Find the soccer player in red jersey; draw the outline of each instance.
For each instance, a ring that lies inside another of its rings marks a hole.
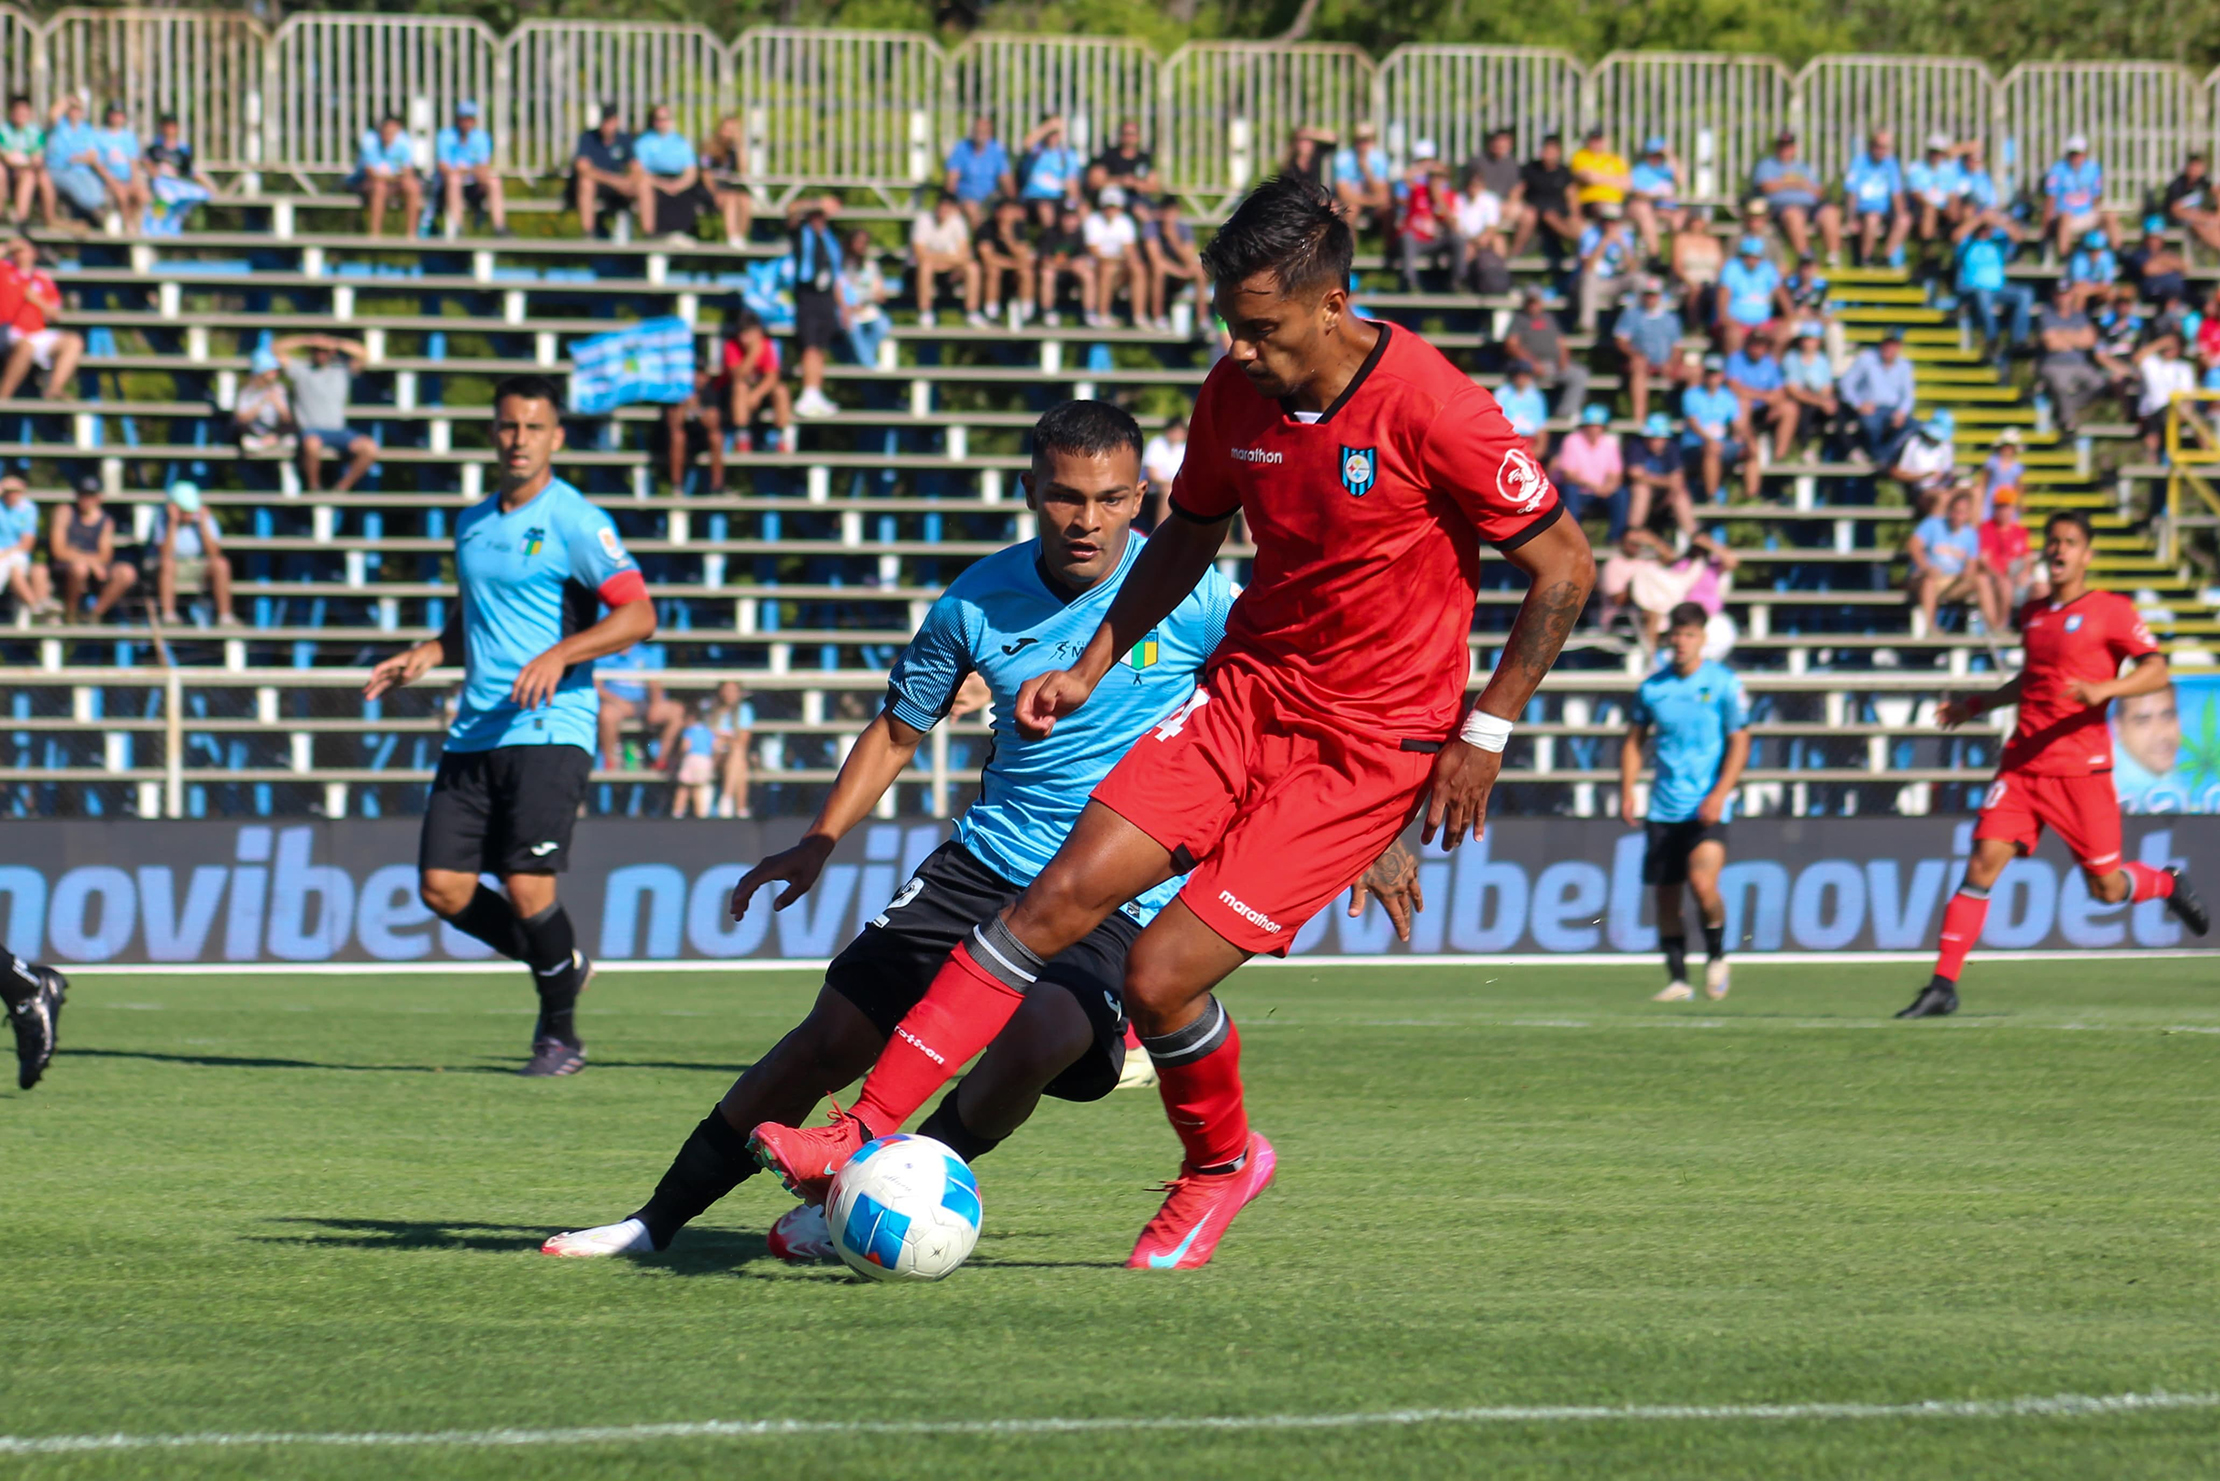
[[[1183,890],[1136,939],[1126,966],[1126,1007],[1158,1072],[1160,1094],[1186,1156],[1128,1263],[1136,1268],[1192,1268],[1208,1261],[1231,1218],[1272,1179],[1275,1153],[1248,1125],[1239,1070],[1239,1037],[1211,990],[1255,952],[1284,954],[1302,926],[1362,874],[1422,810],[1425,838],[1478,836],[1508,736],[1584,607],[1595,576],[1589,543],[1488,394],[1413,333],[1357,317],[1347,295],[1353,240],[1329,196],[1308,181],[1278,177],[1247,197],[1204,253],[1232,346],[1201,389],[1170,511],[1077,662],[1026,682],[1013,715],[1020,735],[1041,738],[1086,701],[1216,560],[1237,510],[1257,544],[1254,572],[1194,697],[1142,739],[1100,785],[1058,854],[1012,906],[971,933],[891,1038],[853,1106],[824,1128],[757,1127],[756,1155],[797,1193],[814,1197],[865,1139],[892,1132],[997,1033],[1046,962],[1139,892],[1184,872]],[[1496,669],[1470,713],[1464,703],[1482,541],[1531,579]]]
[[[1974,848],[1962,885],[1944,909],[1938,962],[1931,980],[1898,1018],[1944,1017],[1958,1008],[1956,985],[1966,956],[1982,935],[1991,888],[2013,859],[2032,852],[2045,826],[2055,831],[2080,865],[2092,897],[2107,903],[2159,901],[2194,935],[2206,935],[2210,918],[2179,870],[2122,860],[2122,819],[2111,777],[2114,758],[2105,712],[2111,700],[2155,692],[2169,683],[2168,664],[2128,598],[2087,586],[2086,575],[2093,544],[2091,527],[2081,514],[2064,510],[2048,518],[2043,552],[2051,583],[2050,596],[2027,603],[2018,616],[2026,658],[2018,676],[1988,693],[1946,701],[1937,709],[1937,722],[1951,728],[1999,706],[2017,704],[2017,723],[1974,829]]]

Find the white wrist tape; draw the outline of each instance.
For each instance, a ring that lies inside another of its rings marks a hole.
[[[1460,730],[1460,739],[1479,749],[1495,753],[1503,753],[1514,728],[1512,720],[1486,713],[1475,708],[1466,717]]]

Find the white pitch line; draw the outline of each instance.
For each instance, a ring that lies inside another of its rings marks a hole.
[[[0,1437],[0,1454],[33,1455],[125,1450],[307,1446],[336,1448],[569,1446],[693,1439],[733,1440],[857,1436],[1051,1436],[1113,1432],[1247,1432],[1508,1424],[2054,1418],[2082,1418],[2220,1408],[2220,1393],[2179,1394],[2158,1391],[2100,1396],[2069,1394],[1990,1400],[1935,1400],[1906,1403],[1785,1403],[1702,1405],[1588,1405],[1437,1408],[1303,1415],[1060,1418],[924,1421],[715,1421],[536,1429],[514,1428],[420,1432],[274,1432]]]

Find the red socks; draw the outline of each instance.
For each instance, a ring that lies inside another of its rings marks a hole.
[[[1227,1017],[1222,1043],[1201,1057],[1171,1066],[1157,1063],[1160,1096],[1173,1127],[1182,1142],[1188,1169],[1216,1167],[1233,1162],[1245,1153],[1249,1132],[1239,1068],[1240,1035]]]
[[[2169,898],[2173,893],[2174,877],[2166,871],[2140,863],[2128,862],[2121,865],[2132,885],[2131,902],[2136,903]]]
[[[1023,1002],[1023,993],[989,974],[972,959],[970,941],[957,946],[922,998],[900,1022],[863,1084],[861,1096],[850,1109],[876,1137],[894,1132],[947,1081],[993,1040]]]
[[[1934,975],[1953,984],[1958,980],[1967,954],[1980,939],[1989,907],[1987,891],[1978,891],[1963,885],[1946,905],[1940,933],[1940,949]]]

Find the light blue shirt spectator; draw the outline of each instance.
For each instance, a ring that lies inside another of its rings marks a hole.
[[[435,141],[435,158],[442,169],[461,170],[482,167],[492,163],[492,141],[490,133],[482,126],[473,127],[466,135],[453,125],[440,129]]]
[[[1834,377],[1831,363],[1823,350],[1815,349],[1807,353],[1793,348],[1781,361],[1781,368],[1785,384],[1792,388],[1814,392],[1826,392],[1834,386]]]
[[[1775,156],[1759,162],[1753,172],[1753,184],[1770,205],[1809,209],[1816,206],[1821,198],[1817,189],[1803,184],[1788,185],[1777,189],[1769,188],[1785,178],[1807,180],[1811,177],[1802,160],[1783,160]]]
[[[1999,195],[1994,176],[1987,169],[1964,169],[1962,173],[1962,192],[1965,198],[1980,210],[1992,210],[1998,205]]]
[[[1724,368],[1727,380],[1731,385],[1759,393],[1767,393],[1780,389],[1784,381],[1783,369],[1779,361],[1771,354],[1753,357],[1743,348],[1726,357]]]
[[[1876,349],[1868,348],[1860,351],[1840,383],[1843,400],[1855,407],[1871,406],[1878,411],[1891,412],[1910,409],[1917,399],[1913,368],[1909,359],[1899,353],[1893,365],[1885,363]]]
[[[1859,153],[1845,173],[1845,191],[1853,211],[1862,214],[1871,214],[1893,210],[1895,201],[1904,193],[1904,176],[1899,162],[1894,155],[1876,158],[1868,151]]]
[[[958,199],[969,203],[983,203],[992,199],[998,191],[1000,178],[1010,170],[1008,152],[1000,139],[990,139],[982,146],[968,136],[957,141],[946,156],[945,169],[955,174],[954,193]]]
[[[1060,145],[1038,149],[1026,162],[1020,196],[1029,200],[1053,200],[1065,197],[1079,174],[1080,162],[1076,151]]]
[[[1682,413],[1688,427],[1683,434],[1683,444],[1693,447],[1708,439],[1721,441],[1733,438],[1736,420],[1741,414],[1741,401],[1732,389],[1723,384],[1715,389],[1699,384],[1685,388],[1682,398]]]
[[[1778,267],[1767,258],[1760,257],[1753,262],[1740,254],[1727,262],[1721,270],[1720,283],[1727,293],[1727,312],[1738,324],[1755,325],[1767,322],[1773,316],[1775,292],[1783,281]]]
[[[127,126],[105,127],[93,131],[94,148],[108,172],[120,180],[129,177],[142,153],[142,147],[136,134]]]
[[[1671,361],[1683,331],[1681,317],[1658,295],[1654,310],[1645,308],[1639,300],[1622,310],[1613,328],[1613,338],[1627,340],[1645,361],[1652,365],[1666,365]]]
[[[1357,148],[1353,146],[1340,148],[1333,154],[1334,182],[1361,186],[1363,180],[1363,166],[1369,166],[1372,177],[1377,180],[1386,180],[1392,172],[1387,153],[1376,145],[1365,151],[1361,161]]]
[[[1912,195],[1929,204],[1939,207],[1947,206],[1964,192],[1965,174],[1957,159],[1946,157],[1938,161],[1925,159],[1912,162],[1904,171],[1906,185]]]
[[[11,507],[0,498],[0,553],[15,549],[19,546],[26,535],[36,535],[41,527],[39,508],[31,498],[25,497],[20,503]]]
[[[2078,166],[2067,157],[2053,164],[2044,179],[2044,192],[2056,211],[2065,216],[2085,215],[2096,211],[2103,197],[2103,171],[2100,163],[2084,153]]]
[[[649,174],[665,177],[677,177],[696,164],[697,157],[691,143],[674,129],[669,131],[648,131],[637,136],[634,143],[635,157]]]
[[[1921,522],[1914,532],[1925,548],[1928,562],[1946,576],[1956,576],[1967,571],[1980,556],[1979,527],[1971,523],[1953,531],[1946,516],[1934,515]]]
[[[2003,289],[2007,280],[2007,265],[2011,244],[1997,233],[1984,230],[1966,238],[1957,248],[1957,287],[1959,292],[1993,292]]]
[[[373,128],[363,133],[358,143],[357,169],[363,172],[380,172],[397,175],[406,173],[414,169],[413,144],[405,131],[397,131],[390,145],[384,140],[379,129]]]
[[[1607,244],[1603,224],[1591,222],[1582,232],[1576,243],[1576,255],[1583,261],[1601,245],[1601,251],[1590,270],[1602,278],[1617,278],[1630,269],[1633,244],[1622,231]]]
[[[1631,193],[1652,198],[1668,210],[1676,208],[1678,183],[1673,170],[1663,161],[1644,156],[1633,163],[1628,171]]]
[[[57,171],[78,163],[79,156],[98,152],[100,130],[81,121],[73,122],[65,117],[50,128],[46,143],[46,161],[49,171]]]
[[[2095,247],[2083,246],[2070,255],[2064,276],[2069,284],[2089,283],[2107,285],[2116,281],[2118,276],[2117,256],[2107,247]]]
[[[1495,393],[1499,407],[1517,435],[1530,438],[1546,423],[1548,416],[1546,397],[1539,385],[1531,382],[1522,389],[1514,383],[1505,385]]]

